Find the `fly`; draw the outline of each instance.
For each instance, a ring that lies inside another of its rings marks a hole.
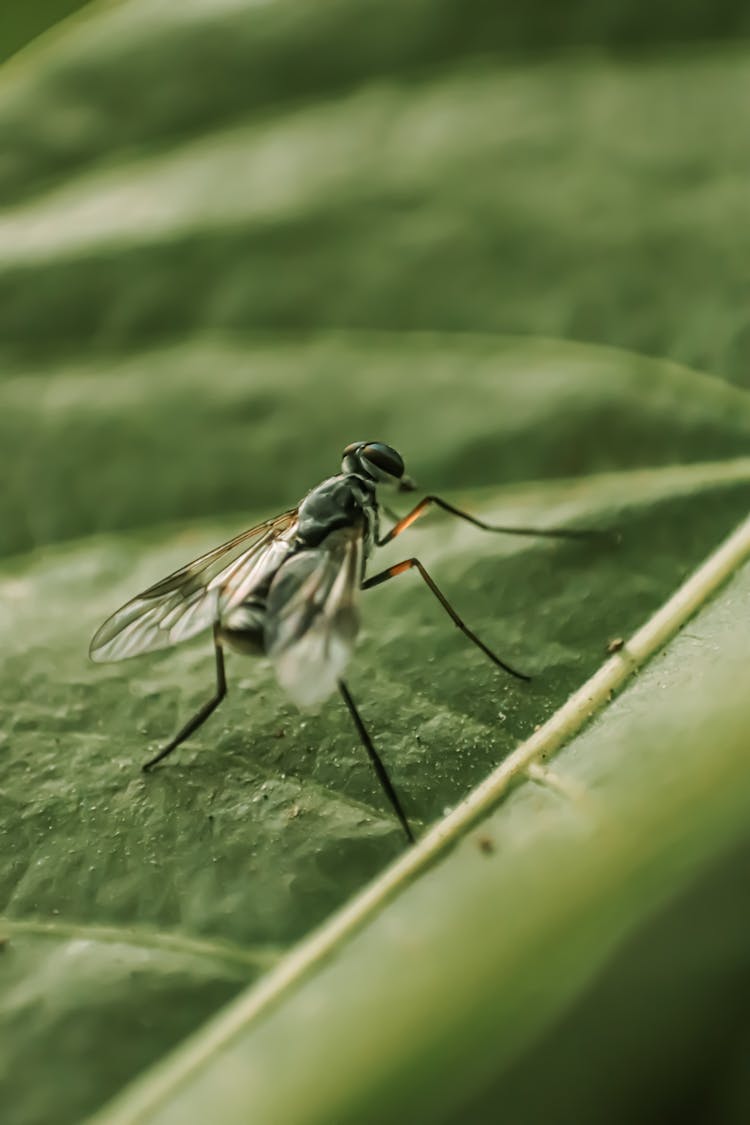
[[[381,785],[409,842],[415,838],[400,800],[343,677],[351,657],[359,627],[358,598],[360,591],[371,589],[414,568],[456,626],[497,666],[521,681],[530,678],[501,659],[462,621],[419,559],[412,557],[366,578],[366,565],[374,547],[384,546],[406,530],[433,505],[484,530],[519,535],[582,538],[598,533],[571,529],[536,529],[490,525],[433,495],[426,496],[384,534],[380,535],[378,490],[390,486],[403,492],[415,490],[398,451],[381,442],[356,442],[344,449],[341,472],[312,489],[297,506],[250,529],[194,560],[133,598],[106,620],[91,640],[90,655],[95,662],[117,661],[178,644],[202,632],[212,630],[216,670],[215,692],[159,752],[142,766],[146,772],[169,755],[204,723],[227,694],[224,655],[226,645],[246,654],[268,656],[283,689],[301,709],[315,707],[339,690]]]

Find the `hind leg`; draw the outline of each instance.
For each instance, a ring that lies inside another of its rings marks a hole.
[[[142,770],[147,771],[166,757],[200,727],[218,706],[227,694],[227,690],[222,643],[219,627],[214,625],[214,641],[216,661],[216,692],[181,729],[168,744],[164,747],[152,758],[143,765]]]

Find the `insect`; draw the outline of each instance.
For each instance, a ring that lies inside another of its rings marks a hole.
[[[223,650],[226,644],[242,653],[269,657],[282,687],[300,708],[313,708],[339,690],[382,787],[409,842],[415,838],[398,795],[343,677],[354,647],[359,625],[358,595],[414,568],[456,626],[497,666],[522,681],[530,678],[503,661],[462,621],[419,559],[411,557],[367,578],[366,565],[373,550],[394,540],[433,506],[485,530],[507,534],[579,538],[598,533],[579,530],[492,526],[433,495],[426,496],[381,536],[379,491],[390,487],[406,493],[415,489],[398,451],[381,442],[355,442],[344,449],[341,471],[312,489],[297,506],[247,530],[162,579],[126,603],[104,622],[92,639],[89,656],[95,661],[117,661],[178,644],[204,631],[212,630],[216,671],[216,691],[161,750],[142,767],[147,771],[169,755],[204,723],[228,693]]]

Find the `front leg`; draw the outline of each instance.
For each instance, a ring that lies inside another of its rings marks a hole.
[[[397,521],[393,527],[380,539],[376,541],[378,546],[383,546],[403,532],[428,511],[432,504],[456,517],[464,520],[483,530],[498,533],[521,536],[557,538],[566,539],[601,539],[612,542],[619,542],[619,534],[608,530],[557,528],[536,528],[492,525],[452,505],[438,496],[428,494],[407,515]]]

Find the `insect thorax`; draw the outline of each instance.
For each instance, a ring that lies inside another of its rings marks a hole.
[[[365,554],[369,553],[372,538],[377,529],[377,504],[374,484],[354,474],[340,474],[324,481],[309,493],[301,503],[298,514],[297,542],[301,548],[318,547],[329,533],[340,528],[354,526],[364,518],[366,522],[365,531]]]
[[[283,536],[275,547],[277,559],[271,559],[258,575],[258,582],[248,589],[248,596],[221,620],[221,634],[232,647],[248,654],[258,654],[265,651],[267,638],[267,601],[271,586],[285,562],[298,555],[322,549],[328,536],[343,528],[354,528],[363,523],[362,567],[370,552],[378,527],[378,516],[374,485],[353,474],[341,474],[324,481],[309,493],[300,504],[294,537],[284,545]]]

